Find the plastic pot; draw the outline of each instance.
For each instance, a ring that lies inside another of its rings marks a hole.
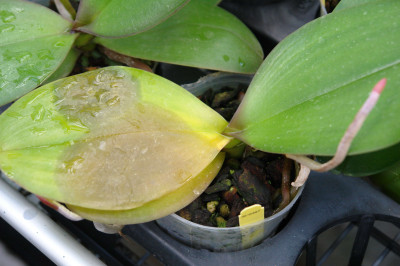
[[[258,244],[268,237],[273,235],[283,219],[287,217],[290,211],[301,195],[304,188],[304,186],[300,188],[295,197],[283,210],[259,222],[240,227],[223,228],[219,228],[200,225],[189,221],[175,214],[157,220],[158,225],[162,227],[165,231],[178,240],[194,248],[223,252],[234,251],[250,248]]]
[[[279,212],[261,221],[255,223],[240,227],[220,228],[201,225],[187,220],[175,214],[157,220],[158,225],[176,239],[194,248],[223,252],[230,251],[235,251],[252,247],[256,245],[266,238],[274,234],[276,230],[284,218],[288,216],[289,212],[297,201],[303,190],[302,186],[288,206]],[[190,92],[197,96],[202,94],[210,88],[217,91],[224,87],[236,88],[240,86],[248,86],[253,76],[245,75],[241,75],[225,73],[214,73],[200,79],[199,81],[194,83],[183,85]]]

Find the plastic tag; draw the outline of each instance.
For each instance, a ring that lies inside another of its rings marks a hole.
[[[260,221],[264,219],[264,207],[263,207],[259,204],[255,204],[244,209],[240,212],[239,219],[239,225],[242,226],[243,226]]]

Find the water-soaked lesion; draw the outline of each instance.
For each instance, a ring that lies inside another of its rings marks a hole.
[[[219,148],[210,138],[210,134],[199,132],[193,132],[189,125],[172,112],[143,101],[138,92],[139,81],[131,80],[131,75],[108,69],[86,78],[87,74],[75,77],[72,81],[61,85],[55,92],[54,104],[57,110],[70,120],[74,121],[78,120],[88,128],[88,133],[81,138],[73,142],[60,159],[59,168],[56,178],[66,202],[75,205],[99,209],[127,209],[139,206],[177,189],[190,178],[195,176],[209,164],[219,152]],[[220,141],[219,136],[215,134],[216,141]]]
[[[92,74],[78,75],[61,82],[61,84],[56,84],[57,88],[54,91],[54,96],[55,109],[64,115],[67,119],[74,120],[79,120],[83,124],[89,127],[95,126],[99,119],[114,118],[115,115],[122,114],[132,103],[135,99],[137,92],[136,86],[139,85],[126,75],[123,71],[113,70],[99,70]]]

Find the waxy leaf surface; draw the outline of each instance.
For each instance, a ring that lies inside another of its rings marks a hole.
[[[380,1],[378,0],[343,0],[341,1],[340,1],[336,7],[335,6],[334,12],[343,9],[351,7],[354,7],[359,5],[364,4],[375,1]]]
[[[86,208],[108,210],[120,210],[136,208],[172,192],[197,175],[211,163],[230,138],[220,135],[227,123],[222,117],[178,85],[153,74],[140,70],[121,67],[111,67],[66,78],[46,85],[25,96],[16,102],[0,116],[0,125],[3,129],[0,133],[0,164],[4,172],[12,179],[28,190],[43,197]]]
[[[72,71],[80,54],[80,51],[76,49],[72,48],[67,55],[62,63],[56,71],[49,77],[45,80],[46,84],[65,77],[69,75]]]
[[[149,29],[160,23],[179,10],[183,6],[190,0],[165,0],[161,1],[153,0],[128,0],[82,0],[79,7],[76,20],[79,30],[99,36],[110,37],[119,37],[132,35]]]
[[[400,203],[400,161],[399,163],[392,167],[388,170],[378,174],[370,177],[371,181],[377,185],[384,193],[391,197],[395,200]]]
[[[0,75],[0,106],[8,103],[25,94],[39,85],[57,69],[68,53],[77,35],[68,33],[71,24],[49,9],[39,5],[28,2],[16,0],[2,0],[0,7],[0,60],[1,64]]]
[[[256,75],[238,111],[229,126],[232,135],[261,150],[278,153],[333,155],[342,136],[374,86],[382,78],[387,77],[387,84],[376,107],[372,111],[351,145],[350,154],[359,154],[382,149],[400,142],[400,125],[398,118],[400,111],[400,18],[400,1],[392,0],[382,0],[332,13],[307,24],[284,40],[271,52]]]
[[[150,30],[127,38],[117,39],[96,38],[96,42],[116,52],[138,58],[188,66],[232,72],[249,73],[254,73],[263,61],[263,52],[261,47],[257,40],[251,32],[244,24],[231,14],[221,8],[199,0],[193,0],[181,10],[181,11],[164,22]]]
[[[349,156],[337,167],[332,171],[334,172],[346,175],[355,176],[366,176],[378,173],[382,171],[386,170],[400,161],[400,143],[390,147],[380,150],[373,152],[362,154],[357,155]],[[328,161],[332,157],[319,157],[318,160],[322,163]]]
[[[205,190],[217,174],[221,167],[224,159],[224,154],[220,153],[203,171],[174,191],[159,198],[136,208],[125,210],[103,210],[89,209],[76,206],[68,205],[68,208],[82,217],[89,220],[107,224],[118,224],[122,225],[140,223],[146,222],[164,217],[181,209],[191,203],[194,199],[198,197],[200,192]]]

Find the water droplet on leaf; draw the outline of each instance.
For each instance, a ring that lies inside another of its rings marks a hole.
[[[54,47],[61,47],[65,46],[65,42],[63,41],[56,41],[58,42],[54,43]]]
[[[1,25],[0,28],[0,33],[11,32],[15,29],[15,26],[12,24],[3,24],[5,25]]]
[[[106,142],[104,141],[100,141],[99,148],[100,150],[105,151],[106,149]]]
[[[15,20],[16,18],[16,17],[12,12],[5,10],[1,10],[0,13],[0,19],[5,23],[9,23]]]
[[[245,61],[244,63],[243,59],[239,58],[238,60],[240,67],[245,67]]]
[[[34,111],[32,112],[31,117],[33,121],[39,121],[43,119],[45,115],[45,111],[46,111],[44,107],[42,106],[44,105],[39,104],[33,107]]]
[[[214,35],[215,34],[211,31],[208,31],[204,32],[204,38],[207,39],[211,39]]]
[[[228,62],[230,59],[231,58],[227,55],[224,55],[223,58],[225,62]]]

